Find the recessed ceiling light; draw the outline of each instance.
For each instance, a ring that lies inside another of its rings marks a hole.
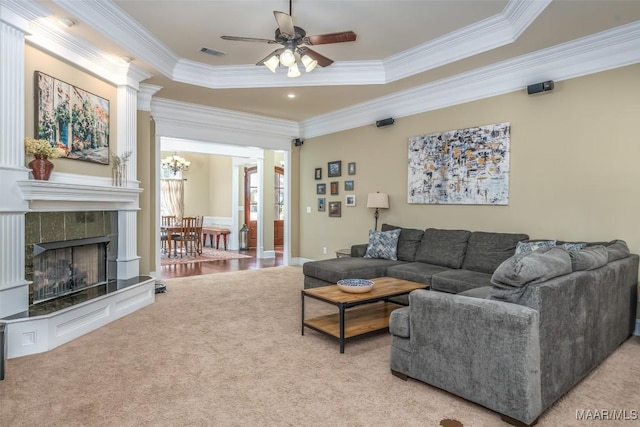
[[[287,93],[287,97],[291,99],[295,98],[297,96],[293,93],[289,93],[288,95]]]
[[[70,18],[59,18],[58,21],[60,24],[68,28],[69,28],[76,24],[76,21]]]

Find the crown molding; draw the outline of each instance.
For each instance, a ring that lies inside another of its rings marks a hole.
[[[509,1],[502,13],[502,14],[509,23],[512,30],[512,37],[514,41],[529,27],[552,1],[553,0],[536,0],[534,1]]]
[[[118,58],[105,54],[83,40],[69,34],[61,29],[50,20],[46,19],[38,19],[29,22],[29,34],[25,37],[28,42],[45,50],[69,62],[77,65],[91,73],[115,85],[128,85],[137,89],[140,81],[150,78],[150,74],[133,64],[125,62]]]
[[[559,81],[633,64],[640,62],[640,21],[550,48],[437,81],[326,114],[318,116],[300,123],[302,137],[309,138],[333,133],[367,125],[373,125],[375,121],[385,117],[405,117],[450,106],[521,90],[533,82],[549,80]]]
[[[116,43],[126,48],[136,57],[147,62],[164,75],[176,81],[211,88],[289,87],[295,86],[349,85],[384,84],[414,75],[513,42],[535,19],[552,0],[540,0],[532,1],[510,0],[501,13],[431,41],[379,61],[361,61],[337,62],[324,69],[317,68],[310,74],[293,79],[284,78],[286,71],[282,66],[275,74],[265,72],[265,68],[254,65],[228,66],[215,66],[179,58],[175,53],[159,41],[111,0],[52,0]]]
[[[156,135],[160,137],[180,138],[219,143],[258,147],[281,150],[291,150],[291,140],[299,135],[299,128],[297,122],[193,104],[159,98],[151,101],[151,113],[156,125]]]
[[[151,103],[153,95],[163,87],[149,84],[144,84],[140,84],[139,93],[138,91],[137,108],[138,110],[147,111],[151,111]]]
[[[173,76],[174,81],[205,87],[218,89],[231,88],[284,87],[341,85],[357,85],[380,84],[385,83],[383,61],[353,61],[335,62],[331,67],[325,68],[317,67],[310,75],[303,72],[301,76],[296,78],[286,78],[286,67],[279,67],[274,74],[264,67],[258,67],[254,65],[224,66],[211,66],[192,61],[181,59],[176,66]]]
[[[552,0],[528,1],[526,2],[511,0],[500,14],[491,17],[389,57],[384,59],[384,67],[386,71],[386,83],[395,81],[478,54],[509,44],[514,42],[548,5]]]
[[[151,64],[164,75],[170,77],[179,58],[169,48],[159,41],[141,25],[110,0],[51,0],[56,4],[73,13],[76,17],[97,30],[111,40],[132,52],[134,56]]]

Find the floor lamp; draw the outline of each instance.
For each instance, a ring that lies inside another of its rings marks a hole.
[[[367,208],[375,209],[374,215],[375,221],[375,226],[374,230],[377,230],[377,223],[379,215],[379,209],[389,209],[389,201],[388,194],[384,193],[377,192],[375,193],[369,193],[367,200]]]

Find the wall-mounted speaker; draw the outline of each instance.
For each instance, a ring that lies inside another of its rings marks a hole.
[[[298,147],[302,145],[303,145],[304,141],[299,138],[295,138],[293,141],[295,146]]]
[[[550,91],[554,89],[554,83],[552,80],[539,83],[538,83],[527,86],[527,92],[529,95],[538,93],[543,92]]]
[[[376,121],[376,125],[377,127],[381,127],[388,126],[394,124],[394,119],[392,118],[389,118],[385,119]]]

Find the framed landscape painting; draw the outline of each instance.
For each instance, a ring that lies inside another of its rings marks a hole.
[[[110,157],[109,150],[110,101],[36,70],[34,76],[35,80],[35,118],[36,124],[35,135],[40,139],[46,139],[52,144],[64,149],[68,152],[67,158],[105,164],[109,164]]]

